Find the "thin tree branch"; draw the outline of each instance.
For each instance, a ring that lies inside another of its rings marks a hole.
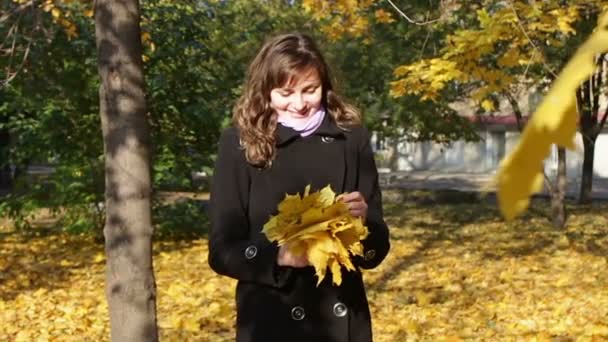
[[[576,98],[577,110],[579,117],[579,131],[581,134],[582,139],[589,141],[593,141],[592,137],[589,135],[589,131],[587,128],[588,124],[587,123],[592,120],[590,117],[592,114],[590,110],[586,105],[589,101],[590,87],[590,79],[582,83],[576,91]]]
[[[5,49],[7,50],[3,51],[3,48],[10,38],[12,38],[15,33],[15,32],[18,27],[19,20],[18,20],[14,23],[13,23],[7,33],[4,39],[0,45],[0,50],[1,52],[6,52],[7,54],[12,53],[12,48],[10,49]]]
[[[429,40],[431,32],[432,31],[428,30],[427,34],[423,43],[422,47],[420,51],[420,57],[418,58],[422,58],[424,54],[424,52],[426,45]]]
[[[530,37],[521,23],[521,21],[518,14],[511,1],[508,2],[508,3],[516,18],[518,27],[536,51],[540,52],[542,57],[542,52]],[[542,64],[545,69],[555,78],[557,78],[557,74],[555,72],[546,62],[542,61]]]
[[[507,90],[505,89],[503,93],[507,99],[510,104],[512,108],[516,118],[516,122],[518,130],[521,134],[523,127],[522,122],[523,116],[521,110],[517,101],[513,95]]]
[[[34,6],[36,2],[36,0],[32,0],[29,2],[27,2],[20,5],[11,10],[6,13],[1,15],[0,18],[0,24],[4,23],[7,20],[12,16],[18,13],[20,13],[28,7],[30,6]]]
[[[601,87],[603,82],[604,66],[605,53],[599,55],[597,62],[597,69],[595,73],[592,77],[593,81],[593,108],[592,106],[594,120],[593,121],[594,126],[597,127],[597,135],[601,130],[602,126],[598,125],[597,119],[600,114],[600,104],[599,104],[601,92]]]
[[[0,89],[6,86],[14,79],[24,66],[26,61],[29,54],[32,43],[32,41],[30,38],[27,45],[25,50],[24,55],[19,66],[15,69],[15,71],[11,73],[10,69],[7,70],[7,78],[3,81],[0,84]]]
[[[29,8],[35,13],[36,0],[32,0],[20,5],[11,11],[11,13],[5,15],[0,19],[0,24],[14,14],[18,14],[18,17],[15,22],[11,27],[0,48],[3,47],[12,34],[13,38],[11,46],[4,52],[9,55],[9,61],[6,67],[6,78],[0,82],[0,89],[1,89],[8,85],[19,73],[23,68],[29,55],[33,40],[32,36],[25,38],[27,42],[21,61],[15,70],[11,70],[13,64],[13,60],[15,56],[16,44],[19,27],[24,11]],[[32,32],[37,29],[39,19],[36,14],[35,25]]]
[[[605,82],[605,78],[603,77],[605,67],[606,59],[606,54],[602,54],[599,62],[601,73],[597,89],[599,95],[600,91],[600,88],[603,82]],[[597,130],[598,134],[600,133],[603,128],[607,120],[608,116],[608,111],[604,109],[604,112],[600,122],[598,123]],[[598,116],[599,114],[599,107],[598,109]]]
[[[552,181],[548,176],[544,169],[544,163],[543,165],[543,173],[545,184],[547,187],[550,193],[553,193],[554,189],[554,185]]]
[[[427,21],[421,22],[416,21],[412,19],[406,14],[402,11],[390,0],[386,0],[400,15],[406,19],[409,23],[421,26],[430,24],[436,22],[440,20],[440,18],[435,19]]]

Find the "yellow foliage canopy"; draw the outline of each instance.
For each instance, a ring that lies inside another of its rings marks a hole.
[[[313,18],[318,21],[325,21],[325,25],[321,28],[329,38],[336,40],[346,34],[352,35],[356,37],[363,35],[369,27],[369,21],[365,13],[376,0],[336,0],[332,1],[322,0],[302,0],[302,6],[306,12],[311,14]],[[389,23],[394,21],[388,12],[382,10],[374,12],[377,22]]]
[[[547,46],[559,47],[563,45],[563,37],[574,34],[573,24],[581,18],[581,13],[590,6],[599,6],[600,1],[587,1],[573,0],[566,6],[550,1],[532,3],[522,0],[509,2],[494,9],[491,14],[484,8],[476,11],[477,27],[457,30],[445,37],[445,45],[438,55],[396,68],[395,72],[396,80],[391,83],[391,95],[395,97],[407,95],[418,95],[424,100],[437,100],[445,87],[451,82],[456,82],[461,85],[468,85],[472,91],[471,96],[485,111],[492,111],[494,106],[489,106],[487,101],[492,95],[509,89],[518,78],[513,76],[519,73],[520,68],[526,68],[534,64],[545,63],[545,57],[542,50],[537,47],[534,42],[545,42]]]
[[[278,214],[272,217],[264,226],[263,231],[269,240],[278,242],[280,246],[284,245],[296,255],[306,255],[310,263],[314,266],[318,278],[317,287],[324,278],[329,267],[332,276],[333,284],[340,285],[342,281],[341,270],[342,265],[348,270],[356,270],[350,259],[351,255],[363,255],[363,247],[360,241],[367,237],[368,231],[360,219],[352,217],[345,203],[336,200],[336,196],[329,185],[316,192],[310,193],[310,186],[307,186],[302,197],[298,194],[294,195],[286,195],[285,199],[278,205]]]
[[[577,126],[576,91],[582,81],[588,78],[595,69],[595,60],[596,55],[608,50],[608,12],[600,18],[598,28],[579,49],[560,74],[527,125],[516,148],[503,161],[496,178],[498,185],[498,195],[500,210],[507,219],[512,219],[528,207],[530,194],[540,191],[543,183],[542,162],[548,155],[552,144],[572,148]]]

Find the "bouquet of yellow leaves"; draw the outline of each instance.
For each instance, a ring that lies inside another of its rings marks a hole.
[[[341,266],[351,271],[355,269],[349,255],[363,255],[363,246],[361,242],[368,236],[368,229],[363,224],[361,218],[354,218],[350,213],[346,204],[340,201],[336,201],[336,195],[329,185],[317,192],[310,193],[310,184],[305,189],[303,197],[298,193],[294,195],[287,194],[285,198],[278,206],[278,214],[272,217],[264,226],[263,231],[269,240],[278,242],[279,246],[285,245],[296,256],[306,255],[310,263],[314,266],[318,278],[317,287],[325,277],[327,268],[331,271],[333,284],[340,285],[342,281]]]

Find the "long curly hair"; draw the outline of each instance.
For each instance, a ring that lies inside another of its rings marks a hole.
[[[271,107],[270,93],[272,89],[284,86],[313,67],[318,73],[322,87],[322,98],[321,103],[337,124],[343,131],[361,123],[361,114],[355,107],[345,102],[334,90],[329,69],[322,55],[311,37],[301,33],[289,33],[276,36],[267,40],[249,66],[242,94],[235,105],[233,111],[233,123],[239,131],[241,147],[244,149],[247,161],[251,164],[260,167],[269,167],[276,156],[276,140],[277,114]]]

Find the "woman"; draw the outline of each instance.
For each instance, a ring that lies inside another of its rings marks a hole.
[[[279,35],[266,42],[249,67],[244,90],[233,111],[233,126],[224,131],[220,139],[211,195],[211,227],[209,241],[209,264],[217,273],[238,279],[236,294],[237,308],[236,336],[238,342],[307,341],[329,341],[368,342],[372,340],[370,314],[360,271],[350,272],[343,269],[343,283],[335,287],[328,276],[317,288],[315,273],[305,256],[297,257],[284,247],[268,241],[261,230],[286,194],[302,193],[306,185],[311,184],[311,190],[315,191],[329,185],[348,206],[351,214],[364,219],[370,233],[364,241],[364,257],[356,257],[352,260],[358,267],[367,269],[375,267],[385,258],[389,249],[389,233],[383,217],[378,178],[367,131],[361,125],[360,115],[356,109],[342,101],[334,91],[327,65],[311,38],[301,33]]]

